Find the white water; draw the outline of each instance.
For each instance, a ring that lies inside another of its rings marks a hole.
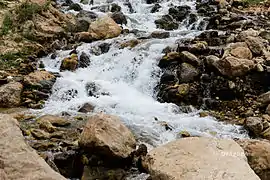
[[[182,113],[176,105],[168,103],[159,103],[155,97],[154,89],[158,82],[161,74],[161,71],[157,65],[159,59],[163,56],[162,51],[168,45],[173,46],[175,41],[180,38],[192,37],[200,32],[190,30],[183,25],[177,30],[171,33],[172,37],[165,39],[147,39],[134,48],[119,49],[119,44],[125,41],[137,38],[133,35],[121,36],[117,38],[82,45],[76,49],[80,55],[83,51],[90,56],[91,64],[88,68],[81,68],[73,72],[66,71],[60,73],[62,77],[58,78],[53,88],[53,92],[42,111],[44,113],[58,114],[64,111],[75,114],[81,105],[87,102],[96,105],[95,112],[103,112],[119,116],[125,124],[132,129],[139,141],[146,143],[151,146],[156,146],[176,139],[177,135],[180,131],[185,130],[194,135],[207,136],[213,136],[229,138],[240,138],[248,136],[239,126],[228,125],[218,122],[213,117],[208,117],[200,118],[198,114],[199,110],[195,110],[191,113]],[[167,13],[169,4],[187,4],[193,7],[194,1],[185,2],[172,1],[161,3],[162,8],[160,12],[151,15],[150,10],[153,5],[147,5],[144,1],[138,0],[134,0],[130,1],[136,13],[130,14],[125,6],[123,6],[124,1],[118,0],[114,2],[122,6],[122,11],[129,17],[128,23],[126,28],[143,30],[149,33],[156,30],[154,22],[159,16]],[[53,60],[48,57],[42,59],[45,65],[47,70],[58,72],[62,59],[68,56],[70,51],[59,51],[57,54],[57,59]],[[106,42],[113,44],[108,53],[100,55],[94,55],[91,50],[96,49],[97,45]],[[98,97],[89,97],[85,87],[88,82],[93,82],[99,86],[99,93]],[[155,120],[155,116],[159,121],[165,121],[174,128],[172,131],[168,131]],[[72,97],[65,92],[72,89],[77,91],[77,95]],[[90,10],[91,5],[83,5],[84,10]],[[96,0],[94,6],[97,6],[101,1]]]

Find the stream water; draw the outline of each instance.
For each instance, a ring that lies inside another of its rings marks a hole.
[[[227,138],[240,138],[247,137],[246,133],[241,127],[222,123],[217,121],[212,117],[199,117],[198,110],[194,109],[189,113],[183,113],[176,105],[169,103],[161,103],[156,100],[156,95],[155,88],[159,81],[161,74],[161,69],[157,66],[159,59],[163,56],[162,51],[166,46],[175,46],[175,41],[184,38],[191,38],[200,33],[196,28],[203,19],[199,18],[193,25],[188,25],[184,22],[178,29],[170,32],[170,38],[164,39],[146,39],[134,48],[129,48],[119,49],[120,43],[137,38],[137,36],[146,36],[156,30],[163,31],[156,28],[154,21],[163,15],[168,13],[168,9],[173,5],[189,5],[195,13],[195,1],[181,1],[173,0],[160,2],[161,8],[159,12],[155,13],[150,13],[151,9],[155,4],[148,4],[143,0],[132,0],[130,1],[135,13],[130,13],[128,7],[124,5],[126,1],[122,0],[116,0],[112,3],[116,3],[122,7],[122,11],[127,17],[128,23],[124,28],[144,31],[136,36],[134,34],[122,35],[116,38],[103,41],[98,41],[91,43],[86,43],[78,47],[77,50],[79,57],[83,51],[90,57],[91,63],[89,67],[85,68],[80,68],[73,72],[66,71],[60,72],[61,76],[56,82],[53,88],[53,92],[42,111],[44,113],[57,114],[64,111],[72,114],[76,114],[78,110],[84,103],[89,102],[95,106],[95,113],[102,112],[119,116],[124,123],[132,130],[140,142],[143,142],[153,147],[176,139],[179,132],[184,130],[189,132],[193,135],[204,136],[213,136]],[[57,51],[57,59],[51,59],[50,56],[40,59],[45,63],[46,70],[58,72],[62,59],[69,56],[69,51]],[[104,6],[111,4],[104,0],[94,0],[94,5],[88,5],[80,4],[78,0],[73,0],[82,6],[84,10],[97,12],[101,16],[105,14],[96,10],[90,8]],[[111,44],[109,51],[103,54],[96,53],[98,46],[105,42]],[[90,84],[95,84],[96,89],[95,96],[90,96],[86,88]],[[166,131],[164,127],[156,120],[165,121],[173,128],[171,131]]]

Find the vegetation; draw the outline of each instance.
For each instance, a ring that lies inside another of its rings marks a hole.
[[[41,13],[43,11],[48,10],[50,2],[49,2],[42,6],[35,3],[32,3],[28,1],[25,2],[21,4],[21,5],[17,7],[16,11],[17,17],[17,21],[19,22],[23,22],[27,20],[29,20],[33,18],[35,14]]]
[[[13,23],[12,17],[10,13],[6,13],[4,17],[3,23],[2,25],[2,29],[0,33],[0,36],[5,35],[7,34],[12,27]]]
[[[19,52],[17,53],[9,53],[1,55],[0,56],[0,67],[1,67],[0,69],[9,69],[9,68],[18,66],[20,64],[20,60],[19,60],[22,56],[23,55]]]
[[[257,5],[264,2],[266,0],[244,0],[245,3],[250,6],[255,5]]]

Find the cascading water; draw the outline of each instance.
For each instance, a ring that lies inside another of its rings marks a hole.
[[[134,34],[122,35],[116,38],[84,44],[78,47],[77,50],[79,56],[84,52],[91,58],[91,64],[86,68],[80,68],[73,72],[66,71],[60,72],[61,76],[56,82],[53,88],[53,92],[42,111],[44,113],[57,114],[63,112],[76,113],[80,106],[87,102],[95,105],[95,112],[102,112],[119,116],[128,127],[132,129],[138,140],[152,146],[157,146],[177,138],[178,133],[183,130],[190,132],[192,135],[236,138],[247,137],[245,131],[238,126],[225,124],[218,122],[212,117],[199,117],[198,110],[188,113],[182,113],[176,105],[169,103],[161,103],[156,100],[154,90],[158,82],[161,75],[161,71],[157,65],[159,59],[163,56],[162,51],[168,45],[173,46],[176,40],[183,38],[189,38],[201,32],[197,30],[190,30],[191,26],[185,26],[184,24],[177,30],[170,32],[171,37],[166,39],[144,39],[140,44],[133,48],[129,48],[119,49],[120,43],[137,38]],[[130,13],[128,7],[124,5],[125,1],[118,0],[113,2],[121,6],[124,13],[128,18],[128,25],[124,28],[133,29],[137,29],[144,32],[145,36],[156,30],[155,20],[167,13],[171,4],[176,5],[190,5],[193,12],[194,10],[194,1],[187,1],[183,2],[171,0],[160,2],[161,7],[160,11],[156,13],[150,13],[152,5],[147,4],[143,1],[139,0],[134,0],[130,1],[135,13]],[[45,65],[46,69],[50,71],[59,72],[60,65],[63,58],[67,57],[70,51],[57,51],[57,59],[50,59],[49,56],[42,59]],[[103,43],[111,44],[109,51],[103,54],[99,54],[95,53],[97,47]],[[110,4],[101,0],[96,0],[93,5],[86,5],[80,4],[84,9],[89,11],[94,7]],[[87,87],[94,84],[96,91],[94,96],[89,96]],[[164,127],[160,125],[160,121],[165,121],[172,127],[172,131],[166,131]],[[80,0],[74,0],[78,4]],[[101,17],[104,14],[99,11]],[[96,8],[94,11],[99,12]]]

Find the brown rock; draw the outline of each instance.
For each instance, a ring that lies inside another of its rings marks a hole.
[[[269,180],[270,176],[270,142],[266,140],[255,140],[247,139],[243,140],[237,141],[244,150],[248,160],[248,162],[250,166],[260,178],[262,180]]]
[[[122,28],[111,18],[107,16],[106,16],[99,18],[95,21],[90,24],[89,28],[88,32],[89,31],[92,37],[98,40],[103,39],[113,38],[118,36],[121,34]]]
[[[93,111],[95,107],[92,105],[88,103],[86,103],[77,111],[80,112],[85,113],[92,112]]]
[[[46,71],[37,71],[33,72],[24,77],[24,83],[28,84],[29,85],[36,85],[40,83],[40,82],[45,80],[46,81],[50,80],[55,79],[55,76],[52,74]]]
[[[264,126],[263,128],[263,122],[261,118],[257,117],[248,117],[246,120],[246,124],[247,128],[257,136],[259,136],[263,130]]]
[[[37,120],[39,123],[46,122],[46,121],[50,123],[54,126],[60,127],[64,127],[69,125],[71,124],[70,121],[67,120],[61,117],[53,115],[46,115],[42,116]]]
[[[262,103],[265,104],[269,104],[270,102],[270,91],[269,91],[265,93],[260,95],[257,100]]]
[[[259,178],[249,166],[243,150],[235,141],[227,139],[215,139],[200,137],[187,137],[169,143],[151,150],[143,161],[143,165],[150,174],[153,180],[188,180],[193,179],[200,180],[204,179],[231,180],[259,180]]]
[[[9,179],[16,180],[30,180],[34,179],[53,180],[65,180],[65,178],[51,169],[49,165],[28,145],[25,143],[24,138],[18,126],[17,121],[8,115],[0,114],[0,130],[1,134],[0,139],[0,164],[2,164],[0,168],[0,176],[1,174],[1,168],[5,172],[5,176]]]
[[[252,53],[249,48],[243,47],[237,47],[234,49],[232,49],[230,53],[232,53],[230,54],[237,58],[244,59],[252,59]]]
[[[264,46],[262,41],[259,37],[255,37],[249,36],[246,38],[246,42],[249,48],[252,52],[253,54],[257,55],[261,55],[262,51],[263,53]]]
[[[215,63],[214,62],[214,66],[218,69],[220,73],[226,76],[232,77],[237,76],[241,76],[245,74],[249,71],[255,67],[254,63],[252,60],[244,59],[240,59],[233,57],[232,57],[229,56],[222,59],[221,59]]]
[[[62,70],[67,70],[72,71],[76,70],[78,63],[78,56],[76,54],[72,54],[71,56],[64,59],[61,64],[60,69],[60,70],[64,71]]]
[[[12,107],[19,106],[21,101],[21,94],[23,89],[23,85],[21,83],[17,82],[10,82],[10,83],[0,86],[0,107]]]
[[[102,114],[98,114],[90,117],[82,133],[79,141],[79,145],[84,149],[89,152],[97,153],[98,154],[110,158],[127,158],[130,154],[136,147],[136,141],[133,135],[130,131],[126,126],[122,124],[118,117],[109,115]]]

